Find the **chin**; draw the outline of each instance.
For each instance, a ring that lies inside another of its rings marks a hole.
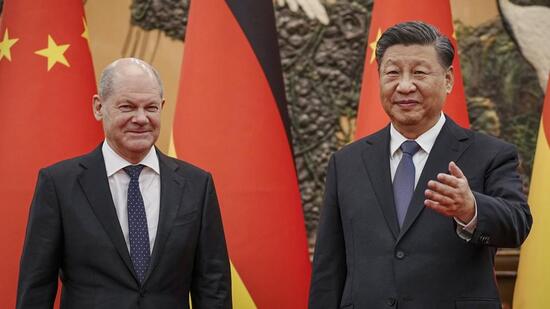
[[[417,115],[405,114],[399,113],[401,114],[396,114],[391,117],[392,121],[404,126],[408,126],[415,125],[419,123],[421,118]]]
[[[154,145],[154,141],[148,140],[142,140],[138,141],[131,141],[126,144],[125,147],[126,148],[132,152],[138,152],[136,153],[148,151]]]

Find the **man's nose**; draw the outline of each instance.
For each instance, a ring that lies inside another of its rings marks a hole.
[[[404,74],[406,75],[401,76],[397,86],[397,91],[403,93],[408,93],[416,91],[416,86],[413,79],[408,74]]]
[[[138,108],[135,113],[132,120],[137,123],[143,124],[148,122],[148,118],[146,112],[143,108]]]

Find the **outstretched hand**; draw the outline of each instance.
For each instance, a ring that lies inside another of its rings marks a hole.
[[[453,162],[449,162],[449,170],[450,174],[440,173],[437,176],[437,180],[430,180],[427,185],[428,189],[424,192],[426,198],[424,202],[425,206],[441,214],[449,217],[453,217],[465,224],[469,223],[475,215],[475,199],[465,176],[459,167]]]

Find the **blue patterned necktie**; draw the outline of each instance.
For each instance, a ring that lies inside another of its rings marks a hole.
[[[144,166],[142,165],[132,165],[124,168],[124,170],[130,177],[130,181],[128,189],[127,207],[130,250],[130,256],[134,266],[134,269],[141,284],[143,281],[150,262],[150,246],[147,221],[143,198],[139,186],[139,176]]]
[[[394,198],[398,221],[400,227],[402,226],[414,191],[415,181],[415,167],[412,158],[415,153],[421,148],[415,141],[407,140],[400,145],[403,155],[398,165],[394,176],[393,185]]]

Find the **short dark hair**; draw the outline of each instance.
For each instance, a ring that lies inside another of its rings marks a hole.
[[[411,45],[415,44],[422,45],[433,45],[436,50],[440,64],[445,68],[449,68],[452,64],[455,52],[455,50],[449,38],[439,32],[439,31],[435,26],[419,21],[409,21],[407,22],[399,23],[387,29],[381,36],[376,45],[376,57],[378,68],[380,68],[381,60],[386,50],[391,46],[400,44],[407,45]]]

